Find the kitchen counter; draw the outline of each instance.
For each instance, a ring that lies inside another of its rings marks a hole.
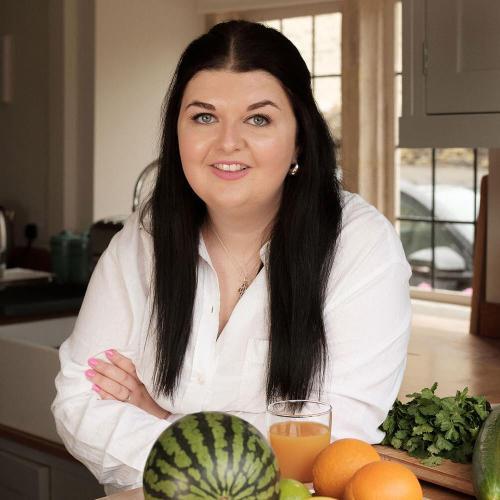
[[[458,389],[468,387],[470,395],[483,395],[492,403],[500,403],[500,339],[479,337],[469,334],[469,309],[462,306],[446,306],[457,314],[442,314],[443,309],[433,304],[436,314],[431,314],[414,306],[411,337],[408,352],[408,361],[399,397],[404,399],[405,395],[418,391],[425,387],[430,387],[434,382],[438,382],[437,395],[442,396],[454,395]]]
[[[30,284],[10,286],[0,290],[0,325],[62,316],[76,315],[80,309],[86,289],[86,285],[59,284],[51,282],[47,283]]]
[[[454,395],[457,389],[469,388],[469,393],[475,395],[485,395],[491,403],[500,403],[500,339],[486,339],[469,335],[469,309],[461,306],[445,306],[444,309],[425,304],[419,304],[414,310],[411,336],[406,372],[399,395],[399,399],[405,399],[405,395],[431,386],[436,380],[439,384],[436,393],[441,396]],[[474,497],[421,481],[425,497],[430,500],[470,500]],[[103,497],[107,500],[144,500],[142,488]],[[442,314],[445,309],[449,314]]]
[[[421,483],[424,493],[424,500],[467,500],[474,499],[474,497],[458,493],[438,486],[423,482]],[[97,500],[144,500],[144,497],[142,488],[135,489],[102,497]]]
[[[34,322],[53,319],[72,317],[74,317],[78,315],[79,308],[76,309],[60,312],[42,313],[34,314],[27,316],[23,315],[3,316],[0,315],[0,326],[24,323],[29,322]]]
[[[443,315],[440,308],[434,315],[424,312],[417,307],[414,312],[407,367],[399,396],[403,400],[405,395],[431,386],[436,380],[439,384],[437,392],[439,396],[454,395],[457,389],[469,388],[470,395],[483,395],[492,403],[500,403],[500,339],[488,339],[472,336],[467,333],[469,324],[467,308],[460,309],[460,313],[454,316]],[[34,424],[32,418],[4,421],[0,429],[0,435],[11,440],[37,447],[43,446],[48,451],[68,457],[55,432],[53,421],[48,428],[51,417],[48,406],[54,395],[53,378],[57,372],[57,343],[59,337],[64,338],[70,333],[75,317],[57,319],[57,325],[46,327],[47,346],[41,345],[37,347],[37,336],[21,339],[19,345],[10,340],[18,336],[13,330],[6,340],[10,349],[17,349],[16,359],[22,359],[38,372],[34,375],[38,385],[44,385],[43,406],[38,410],[45,418],[38,419],[41,423],[47,420],[46,428],[41,428],[37,438],[35,435],[30,443],[30,430]],[[430,485],[424,484],[426,495],[433,500],[460,499],[464,500],[470,497]],[[9,383],[10,377],[6,377],[0,395],[8,401],[16,401],[16,385],[21,384],[19,380],[13,385]],[[142,491],[123,493],[119,496],[111,496],[112,500],[142,499]],[[42,405],[40,391],[31,382],[28,400]],[[15,370],[12,354],[6,358],[4,368],[7,369],[10,363]],[[49,338],[55,330],[61,330],[57,334],[58,338]],[[24,325],[20,324],[8,328],[22,329]],[[36,328],[37,333],[42,331],[41,326]],[[10,430],[15,427],[18,431]]]
[[[0,324],[3,324],[27,320],[34,316],[41,317],[57,314],[77,314],[82,304],[86,289],[86,285],[59,284],[52,282],[50,283],[33,284],[9,286],[0,291]]]
[[[55,389],[54,380],[60,368],[58,349],[62,342],[71,334],[76,320],[74,316],[38,321],[26,321],[0,326],[0,396],[5,404],[0,404],[0,424],[54,442],[61,442],[55,428],[53,417],[50,410],[50,405],[55,397]]]
[[[50,406],[55,396],[54,378],[59,370],[58,346],[66,339],[73,329],[76,316],[39,320],[0,325],[0,433],[0,482],[1,492],[10,491],[17,498],[50,498],[56,500],[87,500],[104,495],[104,490],[88,470],[68,453],[57,434]]]

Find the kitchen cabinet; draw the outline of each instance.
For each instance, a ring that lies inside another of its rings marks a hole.
[[[99,498],[105,495],[103,488],[86,468],[81,464],[72,459],[65,459],[36,447],[20,443],[5,437],[0,437],[0,498],[7,500],[86,500]]]
[[[399,146],[406,147],[500,147],[500,2],[496,0],[403,0],[403,108],[400,123]]]
[[[54,379],[59,369],[58,347],[73,330],[76,317],[72,316],[0,325],[0,399],[0,456],[0,500],[86,500],[103,497],[104,491],[92,474],[66,451],[57,434],[50,406],[55,396]],[[24,369],[18,370],[21,362]]]
[[[58,348],[74,328],[76,317],[70,316],[0,326],[0,399],[9,403],[0,405],[0,424],[13,429],[56,443],[61,443],[50,408],[56,394],[54,380],[60,368]],[[21,362],[23,369],[18,369]]]
[[[0,498],[15,500],[19,499],[30,498],[42,500],[50,500],[50,493],[49,468],[45,465],[38,464],[38,463],[10,453],[0,450]]]

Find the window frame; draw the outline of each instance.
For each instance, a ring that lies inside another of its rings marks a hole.
[[[206,15],[207,29],[219,22],[232,19],[241,19],[258,22],[273,19],[333,13],[338,12],[344,14],[346,0],[330,0],[321,2],[296,4],[291,0],[289,5],[252,9],[245,6],[229,11],[229,5],[227,11],[219,10],[215,13]],[[415,287],[410,287],[410,294],[412,299],[426,300],[438,303],[446,303],[470,306],[471,302],[471,297],[458,292],[437,289],[429,291],[419,289]],[[390,214],[386,214],[397,228],[399,224],[399,178],[394,184],[394,190],[386,195],[393,198],[388,202],[393,208]],[[396,114],[396,99],[395,84],[384,88],[386,102],[392,102],[394,106],[394,112],[395,120],[400,119]],[[345,68],[350,66],[354,63],[346,57],[350,52],[342,50],[341,74],[344,82]],[[344,97],[344,90],[342,90],[342,110],[358,104],[356,103],[348,104]],[[342,27],[342,45],[345,45],[345,36],[350,30]],[[370,7],[361,1],[358,7],[361,11],[365,7],[368,11]],[[341,23],[352,22],[349,18],[343,15]],[[391,70],[394,75],[403,73],[394,67]],[[394,9],[400,0],[392,0]],[[385,62],[385,58],[382,62],[378,56],[376,64]],[[395,51],[396,36],[391,50]],[[395,36],[396,27],[395,22],[393,27]],[[394,157],[397,145],[394,144]],[[378,105],[373,101],[373,106]],[[396,124],[392,124],[393,130]],[[396,137],[395,143],[399,142]]]
[[[325,14],[329,13],[342,12],[343,10],[343,0],[330,0],[323,2],[276,7],[252,9],[242,11],[238,13],[240,19],[258,22],[269,19],[289,17],[294,17]]]
[[[424,290],[411,286],[410,289],[411,298],[423,300],[471,306],[471,296],[462,293],[458,291],[440,289]],[[430,277],[432,286],[435,284],[435,234],[437,225],[443,223],[440,219],[436,219],[435,214],[436,168],[436,153],[438,149],[448,149],[446,148],[425,148],[431,150],[431,163],[430,165],[432,177],[432,207],[430,219],[423,221],[430,224],[431,234],[431,246],[432,250],[431,271]],[[419,220],[406,217],[400,215],[400,197],[399,172],[398,170],[395,194],[396,199],[395,208],[395,216],[396,226],[399,230],[400,223],[405,221],[414,222]],[[395,32],[394,41],[397,42],[396,29],[398,28],[402,30],[403,22],[401,8],[402,10],[402,0],[394,0],[395,19],[394,28]],[[474,197],[480,189],[477,181],[478,163],[478,148],[467,148],[462,149],[472,149],[473,155],[473,185]],[[394,77],[396,83],[397,77],[403,79],[402,63],[401,59],[401,64],[395,65],[394,70]],[[466,222],[458,221],[456,222],[471,224],[474,228],[474,234],[476,234],[477,216],[477,211],[474,203],[474,220]],[[397,105],[396,84],[394,86],[395,91],[394,100],[396,122],[399,120]],[[395,168],[399,167],[396,161],[396,152],[400,148],[398,137],[396,137],[395,144]],[[401,19],[397,22],[398,9],[400,9]],[[402,59],[403,55],[403,48],[401,47],[400,55]],[[473,248],[473,252],[475,245],[475,239],[474,237]]]

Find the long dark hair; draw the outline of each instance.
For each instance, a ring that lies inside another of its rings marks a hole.
[[[178,146],[177,123],[183,93],[190,79],[200,70],[228,70],[236,72],[264,70],[279,80],[291,103],[297,122],[297,135],[299,174],[286,177],[281,202],[271,233],[267,274],[269,297],[269,332],[270,346],[267,370],[266,393],[268,402],[278,399],[306,399],[317,385],[321,388],[328,358],[323,312],[327,283],[341,226],[341,196],[336,174],[335,144],[328,127],[314,100],[308,68],[294,45],[278,31],[260,24],[241,20],[218,23],[205,34],[191,42],[180,58],[165,99],[160,164],[156,185],[148,202],[142,210],[141,219],[149,212],[154,246],[153,308],[152,319],[156,321],[156,361],[154,375],[154,391],[173,398],[178,385],[192,326],[193,310],[197,281],[198,250],[200,230],[207,213],[205,204],[192,190],[183,173]]]

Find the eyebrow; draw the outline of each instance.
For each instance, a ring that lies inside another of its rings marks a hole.
[[[278,109],[280,109],[275,103],[269,100],[263,100],[258,102],[257,102],[248,106],[247,111],[249,111],[269,105],[276,107]],[[216,109],[214,105],[200,101],[193,101],[187,105],[185,109],[189,108],[191,106],[197,106],[205,109],[212,110]]]

